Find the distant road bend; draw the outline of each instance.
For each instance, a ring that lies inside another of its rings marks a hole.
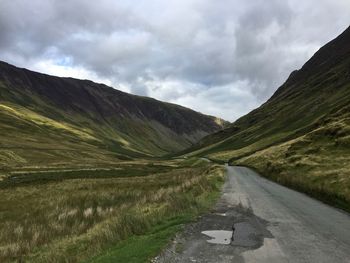
[[[154,262],[266,262],[270,263],[293,262],[337,263],[350,262],[350,214],[324,204],[303,194],[277,184],[259,176],[252,170],[242,167],[227,167],[227,180],[224,186],[222,197],[211,214],[204,216],[197,222],[186,227],[183,233],[178,236],[172,245],[156,258]],[[215,231],[212,237],[207,233],[212,230],[219,230],[222,239],[231,244],[215,244]],[[235,228],[233,243],[225,234],[225,232],[232,231],[232,224]],[[212,244],[208,240],[214,240]]]

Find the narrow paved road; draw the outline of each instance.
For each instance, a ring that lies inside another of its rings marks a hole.
[[[209,214],[202,217],[198,222],[188,225],[182,233],[178,235],[173,244],[153,261],[157,262],[276,262],[298,262],[333,263],[350,262],[350,215],[322,203],[307,196],[267,180],[259,176],[253,171],[247,168],[239,167],[227,167],[228,177],[223,189],[223,195],[213,211]],[[233,225],[235,229],[233,242],[228,238]],[[217,233],[222,236],[222,240],[213,239]],[[207,232],[213,230],[227,230],[218,232]]]

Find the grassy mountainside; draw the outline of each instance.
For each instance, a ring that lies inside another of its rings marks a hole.
[[[223,161],[250,166],[258,170],[264,175],[285,184],[296,188],[344,208],[349,209],[350,199],[350,47],[350,27],[338,37],[323,47],[299,70],[293,72],[287,80],[275,93],[269,100],[260,107],[235,122],[227,129],[206,137],[195,146],[190,149],[192,155],[200,155]]]
[[[150,98],[131,95],[91,81],[55,77],[18,68],[0,61],[0,169],[10,169],[14,167],[61,166],[85,166],[91,164],[99,164],[104,165],[112,163],[119,159],[158,156],[181,150],[191,145],[204,136],[222,128],[225,122],[218,118],[207,116],[183,107],[158,101]]]

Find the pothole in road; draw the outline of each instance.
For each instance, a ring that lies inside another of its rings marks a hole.
[[[259,241],[257,236],[256,229],[252,225],[247,222],[242,222],[234,224],[235,231],[234,229],[234,235],[232,236],[233,231],[221,230],[216,230],[202,231],[202,235],[203,234],[212,238],[206,241],[209,243],[215,244],[230,245],[246,247],[253,247],[258,245]]]

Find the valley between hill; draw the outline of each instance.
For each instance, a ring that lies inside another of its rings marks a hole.
[[[209,209],[218,197],[224,180],[224,168],[198,157],[206,157],[217,162],[248,166],[260,172],[263,176],[306,193],[350,212],[350,27],[340,36],[323,47],[299,70],[293,72],[287,80],[265,104],[231,124],[219,118],[208,116],[180,106],[122,92],[90,81],[55,77],[15,67],[0,61],[0,261],[5,262],[107,262],[111,260],[122,262],[144,262],[155,256],[183,224],[192,220]]]

